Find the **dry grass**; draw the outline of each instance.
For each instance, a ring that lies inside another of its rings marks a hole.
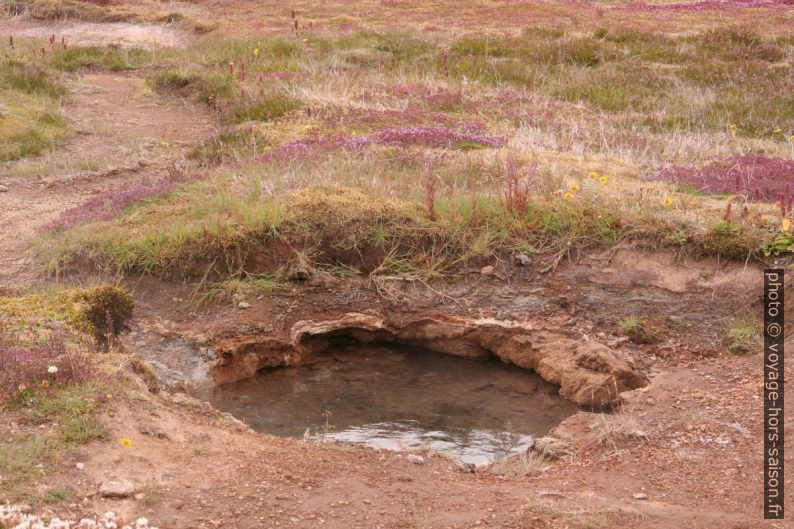
[[[546,458],[533,452],[527,452],[527,453],[511,456],[500,460],[488,466],[488,471],[493,474],[499,476],[527,476],[541,472],[548,466],[549,462]]]
[[[587,437],[589,446],[603,447],[616,453],[625,443],[632,442],[643,441],[648,439],[648,434],[643,431],[639,422],[636,417],[628,413],[622,412],[618,412],[613,414],[598,414],[590,425],[590,430]]]

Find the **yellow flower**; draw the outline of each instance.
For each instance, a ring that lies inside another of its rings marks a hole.
[[[105,395],[106,400],[111,400],[113,397],[113,395],[109,393]]]
[[[571,192],[576,192],[580,190],[580,186],[576,183],[572,183],[569,188]]]
[[[563,196],[564,199],[566,200],[570,200],[573,198],[573,194],[569,192],[566,192]]]
[[[133,441],[128,438],[123,438],[119,439],[119,444],[123,447],[128,448],[132,447],[132,442]]]
[[[602,175],[599,179],[599,183],[602,184],[606,184],[609,180],[609,179],[606,175]]]
[[[732,124],[730,128],[731,132],[732,137],[736,137],[737,133],[737,126],[734,124]]]
[[[779,128],[776,128],[774,131],[774,133],[780,133],[783,131]]]
[[[663,205],[668,208],[671,208],[673,205],[673,200],[669,197],[664,197],[662,201]]]
[[[781,220],[780,231],[783,232],[787,232],[790,230],[791,226],[791,222],[789,219],[785,218]]]
[[[588,178],[592,180],[594,180],[598,178],[598,173],[594,171],[592,171],[588,173]]]
[[[258,56],[259,52],[259,49],[258,48],[254,48],[253,50],[253,54],[254,56]]]

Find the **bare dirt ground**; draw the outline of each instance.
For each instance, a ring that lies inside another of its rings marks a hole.
[[[56,20],[46,24],[23,17],[0,19],[0,33],[17,35],[19,37],[45,39],[54,34],[72,46],[113,46],[151,48],[156,47],[177,47],[185,45],[189,37],[180,30],[170,26],[154,24],[138,24],[118,22],[114,23],[100,22],[90,22],[75,20]]]
[[[128,516],[143,515],[163,527],[518,527],[786,527],[762,523],[747,511],[757,503],[760,471],[754,457],[758,430],[745,420],[749,431],[723,428],[716,422],[759,411],[727,403],[727,399],[754,402],[753,360],[732,362],[732,376],[717,380],[720,366],[698,364],[697,374],[689,368],[675,368],[628,410],[650,439],[618,440],[618,448],[586,451],[535,476],[502,478],[487,473],[465,474],[443,456],[430,455],[423,466],[410,463],[403,454],[331,444],[280,439],[233,429],[199,404],[169,404],[158,398],[116,406],[108,420],[114,437],[128,437],[134,442],[131,448],[101,444],[87,446],[63,464],[62,483],[79,484],[80,495],[93,496],[99,483],[110,478],[133,479],[145,496],[140,500],[103,500],[92,496],[75,512],[113,510]],[[664,429],[665,421],[674,420],[679,410],[670,406],[678,400],[682,409],[698,405],[699,394],[711,395],[711,386],[732,391],[708,403],[712,424]],[[571,420],[581,428],[596,418],[584,413]],[[84,472],[73,468],[78,461],[86,464]],[[647,494],[647,500],[635,500],[633,494]],[[724,446],[710,439],[726,438]]]
[[[163,527],[380,527],[389,528],[440,527],[570,528],[583,527],[790,528],[790,524],[761,520],[761,412],[760,357],[727,355],[719,345],[720,320],[754,303],[755,269],[732,264],[713,274],[716,260],[687,260],[674,265],[671,255],[640,254],[623,251],[611,261],[588,259],[562,266],[554,275],[530,282],[515,278],[511,284],[492,278],[473,278],[456,299],[436,304],[433,309],[511,317],[547,326],[568,319],[570,332],[614,341],[612,317],[627,310],[650,316],[660,341],[642,346],[623,340],[614,348],[652,377],[650,386],[633,392],[618,413],[603,415],[583,411],[562,423],[555,434],[572,441],[578,450],[537,473],[496,476],[486,469],[467,474],[445,456],[425,452],[425,465],[413,464],[404,454],[331,443],[277,438],[236,427],[208,406],[185,396],[132,394],[112,407],[104,418],[112,439],[130,438],[133,447],[104,442],[87,445],[61,463],[62,470],[51,480],[64,486],[77,484],[79,502],[72,505],[73,513],[115,511],[128,518],[143,515]],[[179,307],[184,288],[148,279],[133,284],[139,304],[138,318],[127,346],[143,356],[185,370],[169,347],[173,340],[221,333],[256,333],[266,327],[276,334],[294,318],[311,317],[320,320],[348,310],[421,311],[435,295],[422,288],[405,287],[403,299],[385,300],[363,284],[349,283],[344,287],[300,286],[257,301],[247,311],[221,304],[193,312]],[[100,483],[109,479],[128,479],[138,486],[139,499],[107,500],[95,495]],[[676,331],[663,328],[670,315],[682,316],[688,323]],[[74,469],[77,462],[85,463],[84,471]],[[619,265],[623,274],[610,272]],[[697,300],[712,300],[704,307]]]
[[[538,278],[530,272],[515,273],[510,283],[493,278],[473,278],[462,286],[400,287],[398,297],[385,299],[362,283],[294,287],[256,301],[245,311],[226,304],[190,311],[180,301],[189,289],[148,279],[131,283],[139,303],[139,319],[128,342],[143,356],[187,373],[191,368],[173,349],[174,340],[205,342],[211,335],[279,335],[298,319],[324,320],[348,311],[369,310],[407,315],[431,311],[515,319],[550,328],[567,328],[576,336],[610,342],[621,357],[631,360],[653,380],[648,387],[634,392],[615,415],[580,412],[555,430],[577,446],[578,452],[533,475],[496,476],[485,470],[468,475],[443,456],[428,453],[427,465],[413,465],[401,454],[326,443],[281,439],[209,425],[210,412],[122,410],[112,419],[115,435],[134,438],[135,450],[111,449],[112,456],[90,448],[84,452],[93,471],[84,489],[89,493],[110,476],[157,484],[158,495],[145,514],[170,527],[216,526],[331,527],[789,527],[784,522],[761,522],[761,417],[760,356],[735,356],[724,351],[724,328],[731,317],[757,305],[757,268],[697,259],[676,260],[675,255],[623,251],[611,256],[597,254],[560,267],[554,274]],[[659,338],[654,344],[637,345],[614,337],[616,319],[625,313],[639,314]],[[129,430],[152,424],[174,438],[156,440]],[[118,503],[94,500],[93,509],[119,508]],[[121,504],[130,511],[146,505],[132,501]]]
[[[0,195],[0,231],[8,235],[0,238],[0,288],[15,290],[31,286],[34,281],[31,253],[31,242],[40,228],[64,211],[85,201],[95,194],[115,189],[126,188],[165,176],[172,167],[179,165],[189,147],[209,134],[213,122],[207,111],[198,105],[175,99],[164,100],[150,91],[142,78],[111,73],[86,73],[74,79],[70,87],[73,96],[66,104],[65,112],[75,135],[63,145],[41,157],[7,163],[0,166],[0,182],[9,189]]]

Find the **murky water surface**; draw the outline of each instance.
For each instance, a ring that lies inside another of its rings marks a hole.
[[[264,370],[254,378],[220,387],[203,396],[218,408],[231,413],[257,430],[283,436],[332,439],[397,450],[423,447],[443,451],[462,462],[481,463],[526,450],[533,436],[540,436],[577,410],[576,406],[558,395],[558,389],[531,372],[493,361],[476,361],[411,348],[364,345],[348,345],[330,351],[314,363],[305,366]]]

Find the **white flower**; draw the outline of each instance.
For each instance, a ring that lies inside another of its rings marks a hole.
[[[57,374],[58,370],[57,366],[52,365],[54,366],[49,366],[47,371],[48,371],[49,374]]]
[[[147,527],[149,522],[147,518],[143,517],[136,519],[136,528],[141,529]]]

